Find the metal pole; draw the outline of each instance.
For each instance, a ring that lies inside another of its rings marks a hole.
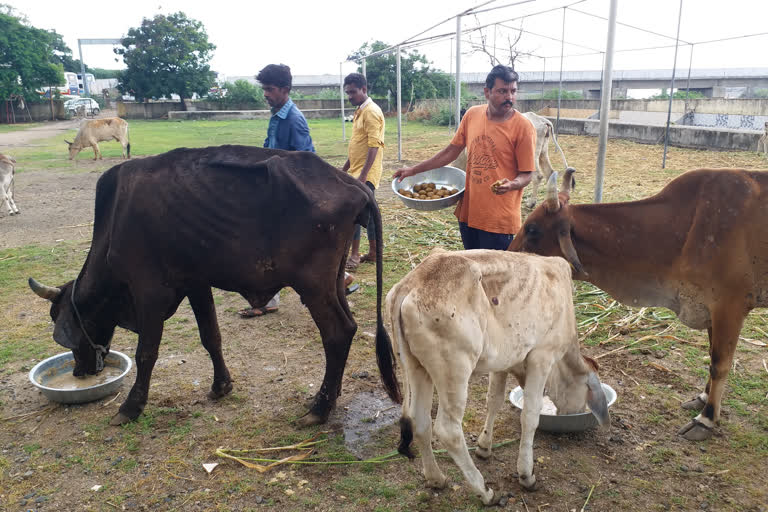
[[[562,87],[563,58],[564,53],[564,49],[565,19],[566,9],[567,8],[563,7],[563,17],[562,26],[561,47],[560,72],[559,80],[558,99],[557,116],[555,128],[555,133],[559,136],[559,125],[561,105]]]
[[[367,80],[367,75],[366,68],[367,70],[366,63],[366,59],[362,59],[362,74]]]
[[[546,57],[543,57],[543,66],[542,77],[541,90],[541,94],[542,106],[543,106],[545,82],[546,66]]]
[[[343,79],[342,62],[340,62],[340,90],[341,110],[342,132],[343,141],[346,141],[345,122],[345,104]]]
[[[690,84],[691,71],[692,63],[692,59],[694,47],[694,44],[690,44],[690,54],[689,65],[687,81],[686,90],[686,113],[688,108],[687,101],[689,96]]]
[[[89,89],[86,77],[85,69],[82,51],[81,39],[78,39],[78,47],[81,66],[81,74],[83,82],[84,94],[87,97],[89,97]]]
[[[602,60],[601,74],[600,81],[602,85],[604,75],[605,67],[605,52],[601,52]],[[602,113],[601,109],[599,109],[598,114],[598,119],[601,119],[602,115]],[[601,91],[601,99],[602,97],[602,89]],[[602,101],[601,104],[602,106]]]
[[[607,147],[609,116],[610,118],[610,104],[612,92],[612,72],[617,11],[617,0],[611,0],[609,13],[608,32],[606,47],[603,78],[601,89],[601,99],[598,155],[597,160],[595,190],[594,202],[599,203],[602,201],[605,159]]]
[[[675,77],[677,53],[678,53],[679,39],[683,0],[680,1],[677,32],[673,66],[669,97],[668,114],[666,125],[665,136],[664,151],[663,156],[662,169],[665,168],[669,136],[669,129],[671,117],[671,113],[674,90]]]
[[[456,107],[455,116],[457,130],[461,120],[461,82],[460,75],[461,53],[461,18],[460,14],[457,18],[456,51],[456,89],[455,87],[456,94],[455,103]]]
[[[449,67],[449,113],[450,113],[448,121],[449,134],[452,132],[453,112],[453,89],[454,91],[453,83],[450,79],[452,77],[453,65],[453,41],[451,40],[449,45],[450,49]]]
[[[400,48],[398,45],[396,56],[396,72],[397,94],[397,107],[398,141],[398,161],[402,161],[402,113],[401,104],[402,100],[401,87],[401,53]]]

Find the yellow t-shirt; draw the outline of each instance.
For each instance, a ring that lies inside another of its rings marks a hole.
[[[379,148],[375,159],[367,175],[366,180],[372,183],[374,187],[378,188],[382,173],[382,167],[385,129],[385,120],[381,108],[369,98],[369,99],[356,109],[353,120],[353,133],[349,143],[348,154],[350,165],[348,172],[354,177],[359,177],[365,164],[369,148]]]
[[[502,178],[513,180],[521,172],[535,172],[534,154],[536,135],[533,124],[518,111],[508,120],[501,122],[490,121],[487,116],[488,105],[478,105],[467,110],[450,144],[467,148],[467,158],[465,191],[454,213],[460,222],[466,223],[469,227],[495,233],[516,234],[521,226],[521,210],[522,190],[515,190],[499,195],[492,192],[491,185]]]

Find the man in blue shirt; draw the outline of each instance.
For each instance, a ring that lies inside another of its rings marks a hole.
[[[260,82],[265,98],[271,109],[272,115],[270,119],[267,137],[263,146],[267,148],[297,151],[315,151],[305,117],[292,101],[289,96],[292,85],[292,75],[288,66],[280,64],[270,64],[260,71],[256,78]]]
[[[281,64],[270,64],[261,70],[255,78],[261,83],[264,96],[271,109],[272,115],[269,122],[267,137],[264,142],[264,148],[279,149],[293,151],[308,151],[315,152],[308,125],[305,117],[289,97],[292,84],[292,75],[288,66]],[[239,311],[239,315],[244,318],[250,318],[279,311],[279,291],[263,308],[247,308]],[[344,284],[349,285],[353,278],[347,274]],[[351,287],[347,290],[355,291]]]

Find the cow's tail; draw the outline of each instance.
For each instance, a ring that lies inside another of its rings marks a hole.
[[[126,126],[126,134],[127,146],[126,144],[127,158],[129,159],[131,158],[130,151],[131,151],[131,147],[129,137],[129,126]]]
[[[401,435],[398,447],[398,452],[410,459],[416,458],[411,447],[413,439],[413,421],[410,416],[411,412],[411,397],[409,377],[409,369],[413,369],[418,363],[413,356],[408,345],[403,328],[401,307],[406,295],[396,295],[388,298],[389,313],[392,326],[393,335],[399,351],[404,374],[405,389],[403,401],[401,417],[399,422]]]
[[[395,371],[395,361],[391,341],[384,325],[382,314],[383,270],[383,231],[380,211],[372,193],[369,193],[369,214],[374,216],[377,243],[376,248],[377,305],[377,321],[376,350],[377,362],[383,385],[389,396],[395,403],[401,403],[402,399]]]

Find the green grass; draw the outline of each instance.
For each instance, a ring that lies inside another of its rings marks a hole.
[[[148,156],[158,154],[182,147],[201,147],[226,144],[236,144],[262,146],[267,132],[268,120],[196,121],[129,120],[129,131],[132,156]],[[69,161],[65,139],[71,141],[77,133],[74,129],[48,139],[37,141],[33,148],[19,148],[13,153],[18,162],[17,172],[23,172],[28,169],[47,169],[58,168],[74,172],[83,172],[84,166],[78,166]],[[329,119],[313,119],[308,121],[317,153],[334,165],[341,167],[346,160],[348,139],[351,134],[351,124],[346,127],[347,141],[342,140],[342,129],[340,121]],[[448,142],[447,130],[410,122],[403,127],[403,135],[420,141],[411,147],[416,151],[426,146],[431,147],[438,143],[444,147]],[[103,158],[120,158],[122,150],[117,141],[99,143]],[[394,119],[388,119],[386,130],[386,140],[397,141],[397,126]],[[93,158],[93,151],[89,148],[81,151],[76,160],[88,160]],[[98,167],[103,170],[114,165],[115,161],[99,162]],[[384,151],[397,151],[396,143],[390,143]]]
[[[40,123],[21,123],[17,124],[0,124],[0,133],[7,133],[16,131],[20,131],[40,126]]]

